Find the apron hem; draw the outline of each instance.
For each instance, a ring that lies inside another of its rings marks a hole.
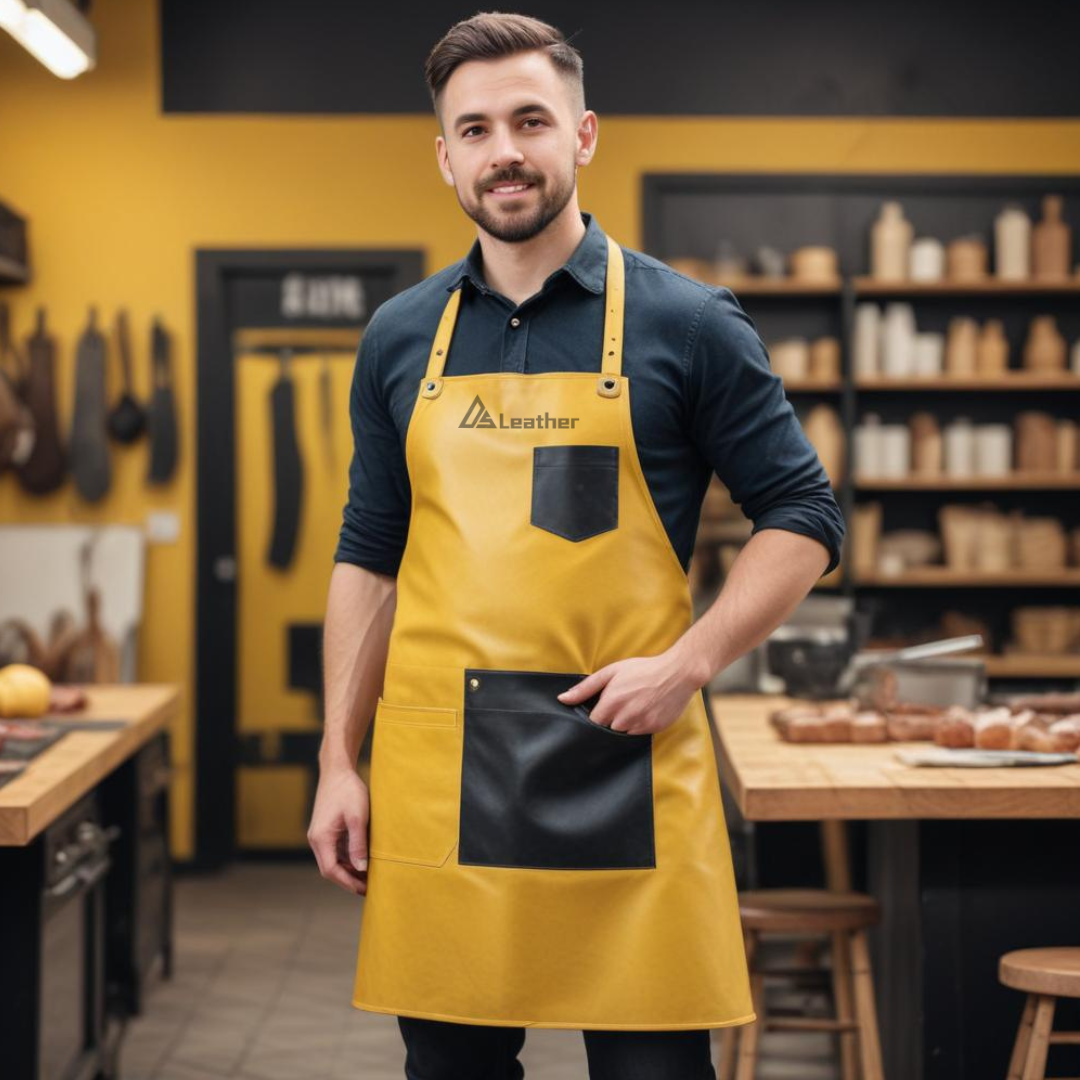
[[[757,1020],[757,1014],[753,1012],[735,1019],[718,1021],[709,1021],[653,1025],[642,1024],[596,1023],[576,1023],[568,1021],[517,1021],[476,1019],[444,1014],[407,1010],[399,1010],[367,1004],[354,999],[350,1002],[355,1009],[376,1013],[463,1024],[499,1027],[515,1027],[539,1029],[580,1030],[621,1030],[662,1031],[714,1029],[746,1025]]]

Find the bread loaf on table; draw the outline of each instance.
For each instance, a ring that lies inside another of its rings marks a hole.
[[[886,715],[888,739],[895,741],[933,741],[944,715],[944,710],[919,707],[906,706],[899,710],[889,710]]]
[[[851,723],[851,741],[855,743],[882,743],[888,740],[887,726],[885,717],[879,712],[875,710],[866,710],[856,713]]]
[[[1052,752],[1080,752],[1080,712],[1056,720],[1049,725],[1048,734],[1052,741]]]
[[[945,713],[935,735],[935,743],[943,747],[959,749],[973,748],[975,744],[975,715],[972,711],[961,706],[951,706]]]

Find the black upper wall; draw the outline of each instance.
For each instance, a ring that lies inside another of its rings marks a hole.
[[[1080,1],[1032,0],[1022,3],[921,0],[874,4],[840,0],[597,0],[590,2],[530,3],[524,11],[553,23],[572,39],[585,58],[587,104],[601,114],[843,116],[1080,116]],[[483,8],[432,0],[419,4],[338,0],[161,0],[164,112],[383,113],[429,112],[422,72],[426,54],[452,23]]]

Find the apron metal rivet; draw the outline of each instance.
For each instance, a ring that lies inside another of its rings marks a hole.
[[[475,677],[469,679],[469,689],[474,691],[478,689],[480,685],[480,680]]]
[[[605,380],[604,384],[605,388],[609,389],[613,389],[615,385],[614,380]]]
[[[436,355],[441,356],[443,355],[443,349],[438,349]]]
[[[433,382],[428,382],[426,388],[430,391],[435,389],[435,383]]]

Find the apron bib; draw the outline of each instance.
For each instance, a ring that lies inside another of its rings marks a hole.
[[[675,724],[653,736],[610,732],[555,696],[608,662],[663,652],[691,626],[689,585],[649,494],[632,433],[628,380],[621,374],[624,273],[622,251],[609,237],[604,344],[598,373],[442,375],[462,293],[453,291],[438,329],[405,442],[412,497],[410,529],[397,581],[397,608],[373,731],[369,870],[353,1004],[370,1011],[464,1023],[578,1029],[699,1029],[748,1023],[754,1016],[713,746],[703,695],[697,692]]]

